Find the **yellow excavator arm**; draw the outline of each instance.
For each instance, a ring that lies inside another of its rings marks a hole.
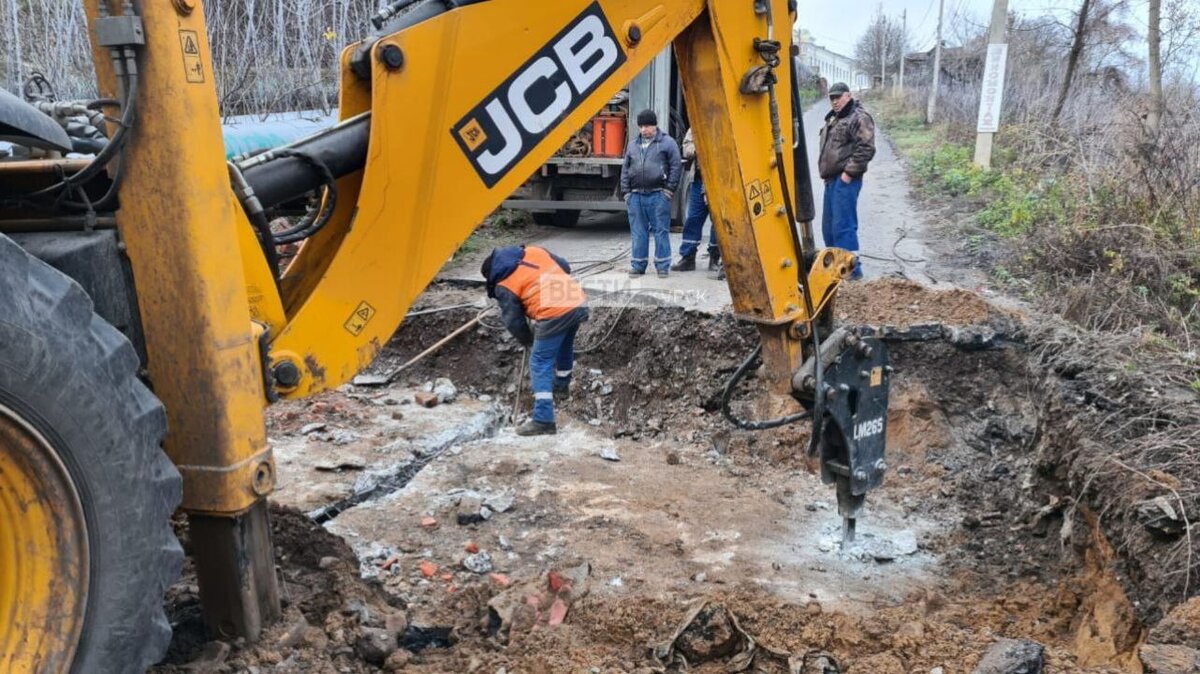
[[[805,263],[785,201],[795,188],[780,181],[793,175],[789,38],[794,17],[786,2],[672,0],[656,3],[620,0],[533,3],[492,0],[484,2],[435,3],[423,12],[419,2],[392,20],[397,30],[350,47],[343,58],[342,124],[322,135],[238,164],[252,195],[267,204],[322,186],[322,166],[337,179],[334,213],[303,249],[280,283],[280,298],[262,290],[273,286],[261,265],[252,283],[253,312],[271,327],[272,366],[283,364],[289,376],[276,384],[286,398],[301,396],[341,384],[368,365],[399,324],[410,305],[474,228],[662,50],[674,43],[700,160],[711,179],[710,200],[728,262],[736,314],[764,327],[767,358],[781,392],[790,392],[790,374],[801,364],[800,341],[792,326],[805,324],[828,296],[850,260],[843,252],[819,269],[811,295],[818,306],[808,307],[796,279]],[[773,78],[780,122],[774,135],[767,78]],[[777,153],[776,140],[789,151]]]

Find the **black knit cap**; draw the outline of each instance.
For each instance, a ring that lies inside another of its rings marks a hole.
[[[638,126],[657,126],[657,117],[655,111],[648,109],[646,109],[637,114],[637,122]]]

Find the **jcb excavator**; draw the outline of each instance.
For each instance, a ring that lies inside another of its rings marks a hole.
[[[790,38],[797,8],[788,0],[397,0],[378,13],[371,37],[347,48],[341,58],[340,124],[315,136],[229,164],[225,156],[202,0],[84,0],[101,98],[92,105],[108,121],[107,142],[95,156],[66,158],[71,142],[56,122],[11,95],[0,97],[0,138],[33,149],[28,160],[0,162],[0,672],[139,672],[162,656],[171,638],[162,596],[180,572],[183,556],[170,522],[177,507],[185,513],[205,618],[214,635],[255,639],[280,613],[267,504],[276,475],[264,428],[264,406],[279,398],[298,399],[345,383],[374,359],[422,290],[474,228],[660,51],[673,44],[738,319],[757,325],[762,344],[735,372],[724,393],[725,416],[742,428],[759,430],[809,420],[823,477],[835,485],[848,537],[867,491],[881,483],[889,372],[884,344],[870,336],[831,327],[833,295],[855,262],[849,251],[816,248]],[[776,418],[750,421],[729,406],[740,381],[761,361]],[[267,217],[274,207],[312,193],[319,205],[286,231],[272,231]],[[277,245],[304,242],[295,260],[280,274]]]

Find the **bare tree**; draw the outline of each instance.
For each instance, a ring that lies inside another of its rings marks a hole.
[[[1162,69],[1165,75],[1173,70],[1177,71],[1195,63],[1195,59],[1200,55],[1200,12],[1194,0],[1168,0],[1162,4],[1161,20],[1157,23],[1161,38],[1161,54]]]
[[[1051,115],[1052,119],[1057,120],[1061,114],[1069,93],[1070,87],[1082,53],[1087,37],[1088,16],[1093,0],[1083,0],[1077,16],[1071,49],[1068,54],[1066,73],[1061,84],[1057,101]]]
[[[316,109],[327,111],[337,104],[337,90],[340,73],[339,55],[344,47],[368,34],[372,14],[379,9],[380,0],[206,0],[205,11],[222,114],[262,114],[281,111]],[[53,84],[59,99],[84,99],[96,96],[96,85],[82,0],[0,0],[0,39],[5,41],[0,54],[0,83],[16,93],[32,72],[40,72]]]
[[[1161,48],[1161,0],[1150,0],[1149,5],[1148,44],[1149,70],[1150,107],[1146,119],[1146,131],[1151,143],[1156,143],[1160,133],[1162,116],[1165,109],[1165,99],[1163,94]]]
[[[882,73],[885,77],[887,72],[898,72],[900,61],[909,48],[909,39],[900,20],[885,15],[882,4],[877,7],[875,16],[865,32],[856,43],[854,51],[855,59],[860,68],[869,73]]]

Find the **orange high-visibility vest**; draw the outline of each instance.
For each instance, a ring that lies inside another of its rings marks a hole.
[[[562,316],[585,302],[585,295],[579,283],[562,269],[546,250],[535,246],[525,246],[523,259],[517,266],[514,272],[498,284],[516,295],[521,300],[527,316],[535,320],[545,320]]]

